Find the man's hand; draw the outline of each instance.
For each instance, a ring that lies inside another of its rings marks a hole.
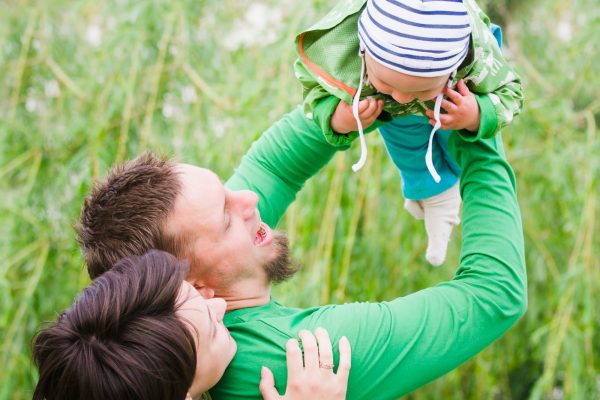
[[[352,112],[352,106],[342,101],[340,101],[330,120],[330,125],[333,131],[340,134],[346,134],[352,131],[358,131],[358,126]],[[368,98],[359,102],[358,108],[359,114],[363,129],[365,129],[371,125],[372,125],[383,109],[384,104],[383,100],[377,100],[373,98]]]
[[[270,369],[263,367],[261,374],[260,390],[264,400],[342,400],[346,398],[347,385],[351,362],[351,352],[350,345],[346,337],[342,337],[339,342],[339,350],[340,358],[337,373],[333,373],[333,356],[331,342],[327,331],[322,328],[317,328],[314,335],[306,330],[301,331],[299,335],[302,341],[304,352],[303,356],[297,340],[291,338],[286,345],[288,376],[285,396],[280,396],[276,389],[273,375]]]
[[[443,92],[449,100],[445,98],[442,100],[441,107],[447,112],[444,114],[440,114],[441,129],[452,130],[460,130],[465,129],[474,132],[478,131],[480,122],[480,112],[478,104],[474,95],[468,88],[462,79],[458,83],[457,87],[458,91],[446,87]],[[434,113],[433,110],[427,110],[426,114],[431,125],[435,125]]]

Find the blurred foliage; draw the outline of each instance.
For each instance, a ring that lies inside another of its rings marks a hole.
[[[93,180],[102,176],[113,163],[133,157],[147,147],[180,160],[210,167],[226,179],[252,141],[275,120],[299,103],[302,94],[292,72],[294,33],[323,15],[334,3],[323,0],[281,2],[272,0],[249,3],[240,0],[206,1],[59,0],[32,1],[0,0],[0,234],[0,399],[30,399],[37,375],[29,355],[31,339],[42,322],[54,319],[88,282],[72,227]],[[598,218],[600,145],[597,126],[600,121],[600,57],[596,42],[600,34],[600,4],[595,0],[536,0],[525,2],[487,0],[481,4],[504,29],[507,54],[523,78],[527,97],[525,111],[504,134],[507,153],[517,173],[526,239],[530,294],[528,313],[508,334],[463,366],[410,395],[411,399],[450,398],[463,399],[591,399],[600,397],[600,354],[598,298],[600,275]],[[446,265],[436,270],[424,262],[425,230],[403,210],[399,178],[376,134],[368,138],[371,151],[366,168],[353,175],[348,165],[359,156],[356,148],[339,156],[306,186],[284,221],[295,255],[305,267],[296,279],[275,289],[275,296],[290,306],[307,306],[329,302],[391,299],[451,278],[459,256],[460,232],[455,235]]]

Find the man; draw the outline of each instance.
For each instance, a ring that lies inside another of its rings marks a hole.
[[[229,313],[223,319],[240,349],[217,386],[211,392],[214,398],[259,398],[260,365],[267,365],[274,373],[279,391],[285,387],[285,342],[303,329],[327,328],[334,343],[343,335],[347,336],[352,346],[354,368],[349,377],[347,398],[397,398],[452,370],[499,337],[522,316],[526,308],[526,276],[520,215],[516,198],[514,176],[504,157],[500,139],[477,141],[457,135],[452,135],[451,144],[455,159],[462,168],[461,191],[463,202],[463,241],[461,263],[453,280],[389,302],[333,305],[304,310],[286,308],[270,298],[270,283],[289,277],[295,269],[290,266],[284,237],[272,230],[305,181],[318,171],[333,155],[336,149],[327,143],[316,125],[296,109],[274,125],[255,143],[225,186],[211,171],[191,166],[161,161],[147,155],[111,173],[107,179],[96,187],[83,206],[79,230],[80,242],[92,277],[98,276],[118,259],[128,255],[141,254],[151,248],[159,248],[191,261],[187,280],[206,298],[221,297],[227,300]]]

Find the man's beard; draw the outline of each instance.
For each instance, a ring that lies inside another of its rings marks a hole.
[[[282,282],[290,278],[298,271],[299,267],[297,263],[291,258],[289,250],[288,240],[286,235],[279,231],[274,231],[273,243],[276,248],[276,254],[274,258],[266,263],[264,266],[269,282],[276,283]]]

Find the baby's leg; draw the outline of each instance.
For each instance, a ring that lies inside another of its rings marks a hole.
[[[441,178],[440,182],[436,183],[426,167],[425,159],[431,126],[424,117],[410,116],[397,119],[379,129],[391,158],[400,171],[405,199],[405,208],[414,216],[419,219],[424,219],[428,238],[426,257],[429,262],[434,265],[439,265],[444,261],[450,236],[454,225],[459,224],[460,196],[458,188],[459,167],[452,158],[448,149],[448,139],[451,131],[437,131],[432,144],[432,157],[434,165]]]
[[[435,135],[432,147],[432,157],[434,166],[441,178],[440,182],[436,183],[426,167],[425,158],[429,137],[432,127],[426,118],[421,116],[408,116],[395,119],[389,123],[379,128],[379,130],[391,159],[400,171],[404,198],[414,200],[420,200],[434,196],[443,192],[453,186],[457,181],[460,173],[458,167],[451,157],[447,147],[448,137],[451,131],[438,130]]]

